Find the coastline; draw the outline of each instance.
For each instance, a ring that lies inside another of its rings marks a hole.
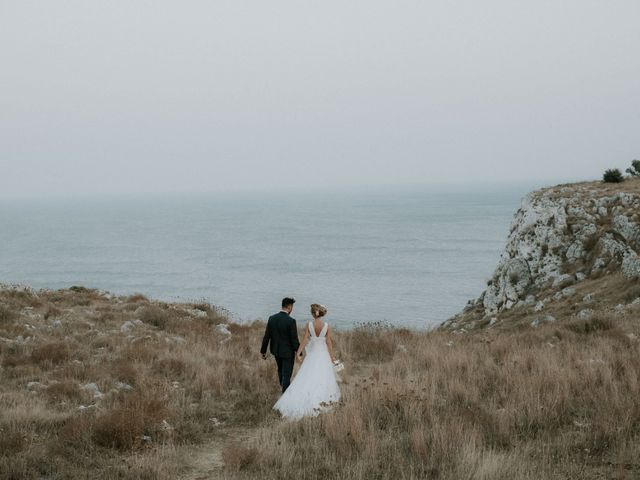
[[[329,413],[295,422],[283,422],[271,408],[279,396],[273,360],[263,361],[258,352],[265,322],[234,323],[224,310],[203,302],[163,302],[138,294],[122,295],[76,286],[61,291],[0,284],[0,479],[33,478],[45,471],[54,476],[79,478],[91,473],[95,479],[196,479],[209,478],[277,480],[304,471],[310,479],[327,480],[386,478],[424,479],[587,479],[640,474],[640,283],[626,276],[624,257],[611,257],[602,272],[590,272],[608,250],[595,248],[596,254],[571,265],[573,277],[561,270],[540,281],[543,303],[530,300],[537,277],[527,277],[527,289],[515,289],[523,278],[503,266],[535,260],[536,256],[520,258],[519,245],[529,245],[532,229],[520,228],[519,217],[530,218],[526,208],[517,214],[507,249],[488,288],[500,285],[436,330],[419,330],[377,321],[334,331],[335,351],[346,367],[340,374],[341,402]],[[608,222],[616,222],[632,233],[634,225],[620,220],[636,199],[613,192],[604,196],[613,214],[600,221],[605,239],[610,234]],[[555,203],[576,188],[590,188],[582,184],[545,189]],[[561,222],[558,231],[566,244],[576,241]],[[509,303],[492,301],[504,291]],[[542,216],[541,228],[552,228]],[[298,330],[304,327],[304,316],[299,317]],[[623,246],[623,234],[614,239]],[[631,256],[632,242],[624,252]]]

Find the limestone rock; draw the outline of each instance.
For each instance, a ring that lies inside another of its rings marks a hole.
[[[209,418],[209,420],[215,427],[219,426],[223,424],[219,419],[215,417],[213,417]]]
[[[584,309],[579,312],[578,311],[577,317],[580,319],[585,320],[590,318],[593,314],[593,310],[589,309]]]
[[[477,302],[481,302],[485,316],[491,317],[505,310],[511,309],[551,284],[555,288],[561,288],[573,283],[585,281],[593,273],[619,268],[629,278],[640,277],[640,257],[636,248],[640,248],[640,226],[636,223],[640,209],[640,195],[628,193],[607,194],[596,188],[586,188],[579,185],[549,188],[527,194],[513,219],[506,245],[486,290],[477,301],[468,303],[467,310],[472,311]],[[566,290],[557,298],[567,298],[570,292]],[[574,265],[573,273],[567,272],[567,265]],[[536,311],[543,309],[538,302]]]
[[[186,310],[189,315],[193,317],[200,318],[204,318],[208,316],[207,312],[199,309],[193,308],[192,309],[188,309]]]
[[[217,332],[224,335],[230,336],[231,334],[232,333],[228,330],[228,326],[225,324],[221,324],[223,323],[219,324],[215,327],[216,332]]]
[[[120,329],[121,332],[124,333],[128,332],[134,327],[134,323],[130,321],[125,321],[122,325]]]
[[[628,278],[640,278],[640,257],[634,252],[628,252],[623,259],[622,266],[623,274]]]
[[[122,382],[116,382],[116,388],[119,390],[129,391],[133,390],[133,387],[130,385],[126,383]]]
[[[99,388],[96,383],[87,383],[80,386],[81,389],[89,392],[93,394],[94,399],[99,399],[103,397],[105,395],[101,392],[100,392]]]
[[[640,243],[640,226],[636,225],[634,222],[630,221],[628,217],[624,215],[617,215],[613,220],[613,225],[616,231],[630,244],[636,244]]]
[[[627,192],[613,193],[594,184],[573,184],[542,189],[526,195],[512,221],[506,244],[494,272],[485,289],[475,302],[470,300],[463,311],[444,324],[460,333],[468,323],[483,319],[480,325],[492,325],[490,319],[507,310],[527,306],[538,312],[546,311],[554,301],[565,302],[576,294],[581,283],[603,275],[622,273],[628,278],[640,278],[640,194]],[[589,303],[594,299],[591,295],[582,295],[583,303]],[[542,291],[547,298],[539,300]],[[538,324],[544,317],[531,322]]]
[[[531,322],[531,326],[536,327],[543,323],[548,323],[555,322],[556,318],[551,315],[544,315],[546,316],[536,318]]]
[[[567,250],[566,255],[567,261],[572,264],[573,264],[585,257],[586,253],[583,244],[580,240],[576,240],[575,242],[571,244]]]

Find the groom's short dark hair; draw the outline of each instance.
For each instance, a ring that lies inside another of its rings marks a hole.
[[[295,299],[287,297],[285,297],[282,301],[282,308],[285,308],[295,303]]]

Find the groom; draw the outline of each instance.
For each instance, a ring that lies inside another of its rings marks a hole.
[[[277,364],[279,380],[283,394],[289,386],[294,365],[294,358],[299,347],[299,342],[297,328],[295,319],[290,316],[295,300],[287,297],[282,300],[282,308],[280,312],[271,316],[268,321],[262,343],[261,350],[262,358],[267,359],[267,348],[270,342],[270,351],[275,357]]]

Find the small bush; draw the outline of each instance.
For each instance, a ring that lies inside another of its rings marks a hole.
[[[606,170],[603,176],[603,181],[606,183],[619,183],[623,181],[624,179],[622,172],[618,169],[610,169]]]
[[[63,291],[59,291],[63,294],[62,300],[69,306],[87,306],[91,305],[93,300],[97,300],[101,298],[101,295],[95,290],[80,286],[71,286],[67,292]]]
[[[138,293],[137,293],[128,297],[127,301],[130,303],[148,303],[148,298],[142,294]]]
[[[17,314],[6,305],[4,304],[0,304],[0,324],[7,323],[13,321],[16,317],[17,319]]]
[[[51,342],[39,346],[34,349],[31,354],[31,359],[36,363],[41,364],[45,363],[58,364],[62,363],[68,360],[70,356],[69,351],[65,343],[61,342]]]
[[[93,431],[93,440],[96,444],[104,447],[122,450],[131,450],[139,447],[143,443],[144,427],[144,420],[134,410],[126,408],[117,408],[104,414],[97,419]]]
[[[78,286],[74,285],[69,288],[70,291],[78,293],[88,293],[91,291],[87,288],[82,286]]]
[[[63,425],[58,434],[58,440],[63,445],[83,449],[90,448],[91,444],[91,439],[95,417],[89,413],[83,413],[78,416],[73,417],[70,419]]]
[[[174,377],[183,375],[187,370],[187,365],[182,359],[174,357],[170,357],[166,358],[163,358],[153,363],[153,368],[155,372]]]
[[[160,423],[164,420],[170,418],[171,414],[164,399],[152,394],[132,393],[134,394],[124,396],[120,403],[97,418],[93,430],[92,440],[98,445],[119,450],[133,450],[142,446],[144,434],[155,437],[160,433]]]
[[[79,387],[76,383],[69,381],[65,381],[63,382],[53,383],[46,388],[45,393],[54,401],[67,401],[65,400],[79,401],[82,397],[82,393]]]
[[[626,170],[626,174],[627,173],[633,177],[636,177],[640,176],[640,160],[633,160],[632,162],[632,166]]]
[[[17,367],[28,364],[30,361],[29,357],[15,353],[8,353],[3,356],[1,365],[4,367]]]
[[[167,312],[163,309],[155,306],[150,306],[143,309],[140,314],[140,320],[146,323],[154,326],[164,330],[167,326],[169,321],[169,316]]]
[[[119,359],[114,361],[111,371],[112,376],[117,380],[128,384],[133,386],[137,383],[138,379],[138,372],[135,366],[130,362],[123,359]]]
[[[25,439],[23,433],[16,431],[10,431],[8,432],[3,432],[0,436],[0,456],[7,456],[16,454],[23,450],[26,444]]]
[[[54,318],[59,317],[62,313],[62,311],[54,305],[50,304],[47,308],[47,309],[44,315],[44,319],[46,320],[53,317]]]
[[[589,334],[603,331],[610,330],[614,327],[614,321],[609,317],[600,315],[596,315],[586,320],[575,321],[567,324],[568,329],[580,334]]]

